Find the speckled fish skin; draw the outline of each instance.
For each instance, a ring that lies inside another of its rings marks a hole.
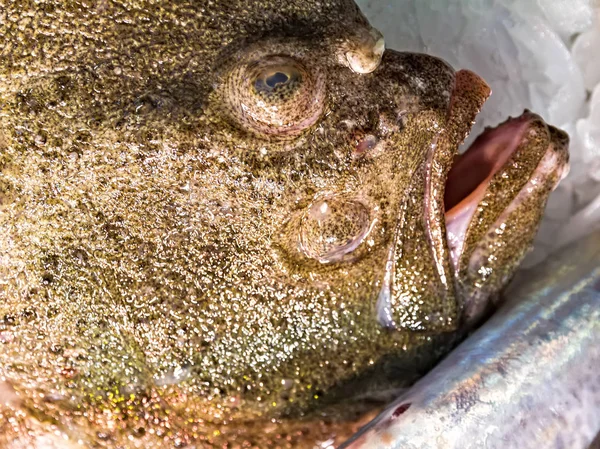
[[[381,38],[351,1],[139,0],[0,0],[0,379],[7,405],[0,408],[0,446],[25,447],[66,441],[100,447],[223,447],[313,447],[316,442],[349,435],[355,418],[373,407],[371,402],[345,400],[408,385],[429,369],[473,324],[463,318],[467,298],[475,298],[474,315],[505,285],[529,246],[548,196],[567,160],[566,143],[539,118],[532,118],[532,128],[505,172],[495,178],[470,227],[460,266],[452,267],[445,235],[443,184],[457,150],[490,89],[472,72],[456,71],[435,57],[383,50]],[[558,158],[557,168],[530,188],[527,184],[548,150]],[[528,197],[511,210],[512,199],[526,187]],[[468,260],[477,253],[475,270]]]
[[[532,272],[527,285],[510,289],[506,294],[510,302],[408,392],[385,411],[351,443],[342,447],[349,449],[474,449],[478,448],[499,449],[587,449],[600,431],[600,267],[600,233],[595,233],[556,255],[551,256],[549,262]]]

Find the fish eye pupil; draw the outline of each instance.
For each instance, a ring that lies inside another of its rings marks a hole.
[[[263,72],[255,79],[254,86],[254,91],[266,99],[267,98],[275,99],[280,97],[280,94],[288,95],[295,91],[301,81],[301,76],[293,68],[288,71],[286,68],[272,67]]]
[[[271,75],[266,78],[266,83],[268,87],[273,88],[280,84],[284,84],[288,82],[290,77],[286,74],[278,71]]]

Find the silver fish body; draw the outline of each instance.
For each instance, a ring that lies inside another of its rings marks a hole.
[[[349,449],[473,449],[477,448],[496,449],[586,449],[600,430],[600,276],[600,233],[596,232],[561,252],[530,275],[526,285],[510,289],[506,292],[508,302],[481,328],[343,447]]]

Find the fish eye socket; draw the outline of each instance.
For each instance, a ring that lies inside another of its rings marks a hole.
[[[240,128],[265,137],[292,138],[302,133],[316,123],[323,113],[326,94],[324,74],[318,68],[289,56],[272,55],[248,62],[239,63],[229,72],[222,86],[222,100],[228,114]]]

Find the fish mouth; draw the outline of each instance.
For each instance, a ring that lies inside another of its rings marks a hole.
[[[453,73],[451,91],[438,131],[431,134],[421,163],[413,178],[405,196],[407,205],[401,212],[398,227],[394,229],[375,303],[377,320],[383,328],[433,332],[442,332],[467,329],[475,325],[491,311],[502,287],[507,285],[532,245],[549,194],[568,172],[568,135],[547,124],[541,117],[526,110],[518,118],[510,118],[496,127],[486,129],[465,152],[459,154],[459,147],[468,135],[484,103],[491,93],[491,88],[477,75],[465,69]],[[415,260],[426,261],[417,266]]]
[[[478,208],[489,205],[489,200],[501,202],[495,222],[504,219],[509,212],[516,209],[528,198],[539,193],[539,189],[544,185],[552,191],[569,172],[568,153],[569,135],[554,127],[546,124],[540,116],[525,109],[521,116],[509,119],[494,128],[487,128],[466,151],[455,156],[445,181],[444,190],[444,206],[447,240],[450,251],[451,261],[456,271],[460,269],[461,261],[465,248],[467,233]]]

